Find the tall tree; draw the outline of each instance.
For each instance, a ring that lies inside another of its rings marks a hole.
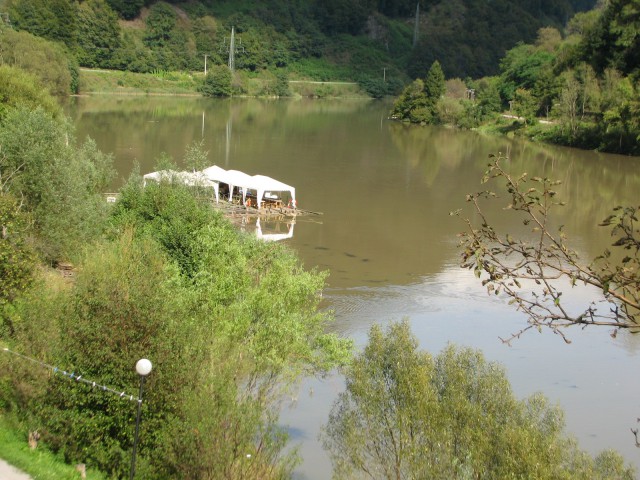
[[[121,34],[117,16],[105,0],[89,0],[78,5],[78,24],[77,41],[78,61],[82,66],[108,68],[112,66],[111,61],[114,53],[120,46],[121,41],[120,34]]]
[[[537,79],[541,76],[542,72],[551,65],[556,55],[545,50],[539,49],[531,45],[520,44],[508,51],[504,57],[500,62],[501,78],[500,90],[502,95],[505,100],[513,100],[516,90],[520,88],[531,90],[535,88]]]
[[[598,73],[603,73],[606,68],[614,68],[625,74],[637,73],[640,65],[640,0],[610,0],[606,5],[597,23],[586,32],[582,45],[582,54],[584,59],[591,63]]]
[[[71,48],[75,42],[76,18],[76,4],[70,0],[11,0],[9,9],[12,23],[20,30],[25,30],[37,36],[62,43]]]
[[[172,6],[165,2],[161,1],[153,5],[146,20],[145,42],[152,47],[162,47],[167,46],[171,38],[173,30],[177,22],[177,16]]]
[[[446,90],[445,76],[440,64],[437,60],[431,65],[424,82],[424,92],[428,99],[435,104],[444,94]]]

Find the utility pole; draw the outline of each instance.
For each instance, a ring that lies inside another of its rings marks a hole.
[[[386,82],[386,67],[384,67],[383,70],[383,82]]]
[[[418,1],[416,8],[415,23],[414,28],[413,43],[413,47],[415,48],[417,44],[419,29],[419,3]]]
[[[204,74],[206,78],[207,72],[207,60],[208,54],[205,54],[204,57]]]
[[[233,25],[232,27],[230,40],[229,53],[229,57],[228,66],[232,73],[233,71],[234,73],[235,65],[235,31]]]
[[[232,73],[235,69],[235,54],[244,52],[244,48],[241,44],[241,39],[238,40],[236,45],[235,31],[235,27],[232,27],[231,34],[229,39],[228,54],[228,66]],[[226,43],[228,38],[225,38],[223,46],[221,49],[221,52],[223,48],[226,53],[227,50]]]

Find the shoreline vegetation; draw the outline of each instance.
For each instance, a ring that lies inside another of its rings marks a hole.
[[[533,10],[527,2],[509,9],[509,14],[476,0],[462,0],[471,22],[463,25],[444,23],[440,32],[428,27],[452,16],[448,9],[426,4],[420,16],[404,2],[346,2],[339,0],[329,6],[304,1],[288,7],[276,0],[261,9],[251,0],[233,6],[175,2],[127,2],[98,0],[77,6],[68,0],[60,0],[65,8],[51,8],[42,3],[42,18],[32,18],[30,4],[41,0],[10,0],[0,27],[0,62],[36,74],[50,94],[60,98],[71,94],[193,95],[224,97],[397,98],[391,117],[411,123],[451,125],[463,129],[481,129],[557,145],[629,155],[640,155],[640,70],[638,62],[638,5],[616,0],[593,2],[565,1],[562,9]],[[487,27],[471,21],[485,16],[511,16],[523,29],[520,35],[503,37],[493,28],[492,37],[468,38],[456,34]],[[438,75],[429,79],[429,67],[438,64]],[[283,8],[291,14],[290,18],[273,12]],[[513,114],[516,118],[505,122],[505,114]],[[553,119],[552,124],[541,123],[540,118]]]
[[[113,70],[79,68],[78,96],[95,95],[156,95],[179,96],[202,96],[201,87],[205,77],[203,72],[186,73],[182,72],[169,72],[141,73]],[[361,88],[357,82],[337,81],[323,81],[299,79],[290,79],[288,83],[288,97],[333,98],[372,98],[369,94]],[[250,77],[241,72],[237,72],[240,83],[245,86],[243,93],[233,96],[248,97],[274,97],[277,95],[264,95],[265,85],[269,83],[270,79],[259,75]]]
[[[539,117],[524,116],[520,110],[500,110],[497,106],[482,119],[477,111],[487,107],[482,99],[472,102],[466,98],[460,86],[461,79],[445,79],[442,74],[437,79],[438,85],[433,94],[440,100],[432,103],[431,117],[416,119],[398,109],[404,94],[415,86],[416,82],[408,86],[400,97],[385,97],[394,100],[394,106],[389,113],[390,119],[417,126],[438,123],[456,128],[473,130],[486,134],[525,138],[531,141],[561,146],[571,146],[588,150],[599,149],[593,146],[568,145],[565,139],[559,139],[557,132],[563,129],[562,119],[549,116]],[[78,93],[72,96],[79,97],[96,95],[203,97],[201,87],[205,77],[204,72],[173,72],[139,73],[125,71],[79,68]],[[287,96],[264,95],[265,85],[269,82],[269,78],[249,78],[245,76],[242,82],[245,86],[245,93],[230,96],[260,98],[373,99],[358,83],[344,81],[288,80]],[[424,99],[413,98],[409,103],[409,111],[420,107],[420,102],[424,103]],[[472,124],[468,124],[464,117],[470,109],[474,109]],[[638,152],[613,152],[635,156]],[[424,82],[418,79],[418,88],[424,89]]]

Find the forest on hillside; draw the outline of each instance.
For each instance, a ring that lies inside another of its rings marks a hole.
[[[424,75],[433,61],[439,60],[447,77],[476,78],[497,73],[499,62],[505,52],[520,42],[531,42],[539,28],[546,26],[562,28],[575,13],[593,8],[595,0],[378,0],[212,0],[190,1],[119,0],[4,0],[0,6],[12,28],[62,44],[73,54],[80,66],[143,72],[186,70],[203,70],[206,56],[211,65],[225,65],[228,60],[231,27],[237,32],[235,68],[250,72],[285,70],[290,77],[320,80],[353,80],[365,83],[385,77],[397,89],[399,84]]]
[[[552,27],[540,28],[532,43],[520,43],[506,52],[499,65],[499,74],[472,80],[450,78],[445,82],[444,66],[435,59],[427,74],[408,85],[396,101],[392,114],[396,118],[415,123],[437,123],[452,124],[462,128],[474,128],[493,123],[501,133],[519,134],[551,143],[625,154],[638,155],[640,134],[640,1],[608,0],[592,10],[574,15],[562,31]]]

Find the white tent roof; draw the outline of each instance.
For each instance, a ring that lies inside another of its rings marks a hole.
[[[250,188],[257,190],[257,195],[258,207],[260,207],[263,197],[265,192],[271,192],[275,191],[278,192],[289,191],[292,198],[292,203],[295,208],[296,203],[295,196],[295,188],[284,183],[267,176],[261,175],[255,175],[252,177],[252,185]]]
[[[216,198],[216,203],[220,202],[219,201],[219,183],[228,183],[228,179],[229,180],[227,171],[215,165],[204,169],[202,172],[207,178],[213,182]]]
[[[229,202],[233,197],[233,191],[235,187],[241,188],[243,193],[243,205],[246,201],[247,190],[255,190],[259,209],[266,192],[282,192],[286,191],[290,192],[294,209],[296,204],[295,193],[295,188],[270,177],[262,175],[258,175],[250,176],[243,172],[236,170],[226,170],[220,167],[214,165],[199,172],[178,172],[171,170],[164,170],[147,174],[143,177],[146,185],[146,180],[154,180],[159,182],[163,179],[176,180],[191,186],[211,186],[214,188],[217,202],[219,199],[219,184],[224,183],[229,185]]]
[[[201,172],[191,172],[183,171],[177,173],[177,178],[181,181],[186,185],[191,186],[213,186],[213,181]]]
[[[216,197],[217,199],[219,185],[213,181],[201,172],[191,172],[183,171],[179,172],[172,170],[160,170],[162,171],[153,172],[143,175],[143,183],[145,187],[148,180],[159,182],[163,180],[174,181],[180,182],[188,186],[196,186],[213,187],[216,193]]]
[[[145,187],[148,180],[152,180],[158,182],[164,179],[170,180],[176,176],[178,172],[171,170],[163,170],[159,171],[153,172],[143,175],[143,180]]]
[[[225,179],[227,174],[227,170],[221,168],[216,165],[213,165],[202,170],[202,173],[212,180],[215,181],[221,181],[224,183],[226,183]]]

